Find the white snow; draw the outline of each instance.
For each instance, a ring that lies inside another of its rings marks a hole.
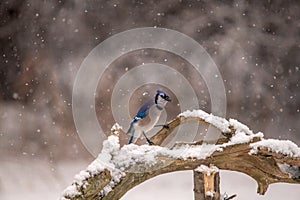
[[[78,185],[82,185],[85,179],[86,180],[89,176],[90,178],[90,173],[89,175],[88,171],[84,170],[83,169],[80,173],[75,175],[74,178],[74,182],[78,184]]]
[[[91,163],[87,168],[86,170],[83,170],[79,173],[74,176],[74,179],[72,185],[68,186],[63,192],[63,196],[75,197],[76,196],[80,195],[82,194],[78,191],[78,187],[79,189],[81,185],[82,186],[84,187],[88,184],[87,179],[101,172],[105,169],[105,167],[99,163],[97,159]]]
[[[185,160],[189,158],[191,158],[204,159],[208,157],[215,151],[219,148],[218,145],[208,144],[204,144],[202,145],[192,146],[186,145],[179,147],[180,148],[169,150],[171,149],[167,149],[164,151],[164,155],[172,157],[177,159],[181,159]]]
[[[113,162],[119,167],[117,168],[123,169],[133,165],[137,163],[142,163],[151,164],[155,163],[155,157],[160,154],[165,148],[158,146],[154,146],[144,145],[140,146],[133,144],[129,144],[131,145],[127,145],[123,146],[115,157]]]
[[[156,156],[166,156],[171,157],[177,159],[186,159],[191,158],[204,159],[212,154],[218,147],[217,145],[210,145],[206,144],[199,146],[191,146],[185,145],[173,150],[171,150],[165,147],[144,145],[140,146],[134,144],[126,145],[120,149],[119,138],[115,135],[110,135],[107,140],[103,142],[103,148],[101,152],[96,159],[88,166],[86,170],[81,171],[79,174],[75,175],[74,179],[73,184],[64,190],[63,195],[69,196],[73,197],[80,194],[77,189],[81,186],[85,186],[87,184],[87,179],[92,176],[101,172],[106,168],[110,170],[112,178],[111,182],[99,193],[104,196],[113,189],[114,186],[121,181],[122,177],[125,176],[125,170],[140,163],[145,163],[151,166],[156,163]]]
[[[235,119],[229,119],[229,125],[233,127],[236,131],[236,133],[242,133],[240,132],[247,134],[247,135],[251,135],[253,134],[252,129],[251,131],[248,127],[237,120]]]
[[[66,196],[73,198],[76,196],[81,194],[77,189],[76,185],[73,185],[73,184],[69,186],[63,191],[63,195]],[[66,199],[62,197],[61,200]]]
[[[226,143],[218,146],[221,148],[223,148],[229,146],[238,144],[242,144],[251,142],[254,138],[263,138],[264,136],[265,135],[261,132],[256,133],[254,134],[252,130],[251,130],[245,125],[238,121],[234,119],[230,119],[229,121],[229,125],[235,130],[235,134],[231,137],[229,142]]]
[[[213,125],[223,132],[227,133],[231,132],[230,126],[231,127],[235,130],[236,134],[232,137],[229,143],[223,145],[223,147],[225,147],[229,145],[240,144],[249,142],[255,137],[263,138],[263,133],[259,132],[255,134],[245,125],[238,121],[234,119],[230,119],[229,121],[223,118],[209,114],[201,110],[196,110],[190,111],[188,110],[178,115],[178,116],[183,117],[195,117],[200,118],[209,123]]]
[[[85,187],[87,183],[88,185],[87,179],[103,171],[104,171],[105,168],[109,170],[111,174],[112,178],[111,182],[100,192],[101,194],[105,195],[119,182],[124,175],[125,177],[125,173],[115,167],[115,166],[111,161],[114,155],[116,155],[120,147],[119,140],[120,139],[116,136],[113,135],[108,137],[108,139],[103,142],[103,148],[97,159],[92,162],[87,168],[86,170],[82,170],[79,174],[75,175],[74,180],[71,186],[67,187],[63,192],[63,196],[67,196],[74,197],[77,195],[81,195],[79,191],[78,190],[81,186]]]
[[[108,170],[109,168],[112,178],[111,182],[106,186],[103,189],[100,193],[101,195],[105,195],[112,190],[115,185],[120,182],[122,177],[125,176],[125,172],[115,167],[115,165],[112,161],[114,156],[118,155],[120,147],[119,141],[119,137],[115,135],[110,135],[107,140],[103,142],[103,148],[97,159],[95,160],[96,164],[99,163],[97,164],[105,165]]]
[[[205,165],[201,165],[194,170],[196,171],[201,172],[205,172],[209,177],[213,172],[219,172],[219,169],[215,166],[211,166],[209,167]]]
[[[114,152],[118,151],[120,147],[119,140],[120,139],[116,136],[112,135],[113,136],[109,136],[107,140],[103,142],[103,148],[101,153],[106,152],[108,153],[109,152],[113,153]]]
[[[184,145],[178,148],[171,150],[165,147],[155,146],[144,145],[140,146],[133,144],[129,144],[131,145],[126,145],[122,147],[116,156],[115,155],[112,162],[119,168],[123,170],[127,168],[136,164],[143,163],[150,165],[156,164],[156,156],[164,156],[171,157],[177,159],[181,159],[185,160],[191,158],[204,159],[212,154],[218,147],[217,145],[204,144],[199,146],[192,146]]]
[[[226,147],[231,145],[247,143],[251,142],[254,138],[263,138],[264,136],[265,135],[261,132],[256,133],[254,134],[252,130],[251,130],[245,125],[238,121],[234,119],[230,119],[228,123],[229,123],[229,127],[230,126],[235,130],[235,134],[231,137],[229,142],[218,146],[222,147]]]
[[[117,123],[116,123],[112,126],[111,131],[113,131],[122,130],[122,126],[121,126]]]
[[[263,136],[264,136],[262,132],[259,132],[255,134],[249,135],[248,136],[245,132],[239,131],[241,132],[238,132],[234,135],[231,137],[229,142],[222,145],[220,146],[226,147],[231,145],[240,144],[251,142],[254,138],[263,138]]]
[[[287,140],[268,139],[267,139],[254,143],[250,144],[250,145],[252,148],[251,152],[249,153],[256,154],[259,148],[267,148],[269,152],[279,153],[292,157],[300,157],[300,149],[296,144],[291,141]]]
[[[216,194],[212,191],[208,191],[204,194],[208,197],[214,197],[214,194]]]
[[[209,114],[205,112],[202,110],[195,110],[191,111],[189,110],[177,115],[180,117],[185,117],[185,118],[189,117],[193,117],[200,118],[209,123],[213,125],[219,129],[223,132],[225,133],[229,133],[231,131],[229,127],[230,124],[229,123],[227,120],[221,117],[215,116],[213,114]]]

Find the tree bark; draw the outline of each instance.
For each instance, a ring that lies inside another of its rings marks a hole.
[[[194,186],[194,199],[197,200],[205,200],[205,196],[204,193],[205,195],[204,186],[204,178],[202,172],[200,172],[193,170]]]
[[[197,170],[193,170],[194,180],[194,199],[197,200],[220,200],[220,180],[219,171],[211,171],[213,172],[207,171],[202,171],[202,172],[196,169]]]
[[[211,167],[203,166],[203,165],[193,170],[194,176],[194,194],[195,200],[220,200],[220,178],[219,169],[213,166]]]
[[[101,193],[107,185],[111,185],[112,175],[109,171],[101,172],[88,177],[83,181],[81,185],[73,182],[72,186],[76,186],[76,194],[72,195],[64,194],[63,199],[94,199],[109,200],[120,199],[127,191],[145,181],[158,175],[176,171],[187,170],[194,170],[201,165],[209,166],[213,165],[223,170],[228,170],[240,172],[246,174],[255,179],[258,184],[258,194],[264,194],[270,184],[280,182],[300,184],[300,177],[294,177],[279,168],[280,164],[290,165],[298,169],[300,174],[300,157],[296,157],[289,154],[285,155],[279,152],[274,153],[267,148],[259,147],[254,155],[250,153],[252,149],[251,144],[255,143],[263,139],[259,137],[253,137],[251,141],[240,144],[230,144],[231,137],[235,135],[236,131],[233,127],[229,127],[231,131],[226,133],[222,133],[225,137],[218,140],[215,144],[224,145],[221,151],[214,151],[210,156],[203,159],[198,159],[194,157],[186,158],[176,158],[166,155],[159,155],[155,157],[156,162],[150,165],[146,164],[138,164],[146,170],[142,173],[133,173],[136,166],[131,165],[122,171],[126,174],[121,177],[119,182],[116,182],[106,194]],[[169,123],[170,129],[162,129],[151,139],[155,144],[160,145],[170,134],[176,127],[183,123],[190,121],[197,121],[203,123],[210,124],[203,119],[195,117],[178,117]],[[202,173],[194,172],[195,188],[195,199],[202,199],[203,195],[208,194],[205,190],[205,185],[208,181]],[[215,199],[219,199],[219,173],[215,173],[213,177],[213,190],[215,193]],[[180,145],[184,145],[188,148],[204,145],[202,140],[191,144],[178,144],[169,150],[174,152]],[[116,130],[111,131],[116,136]],[[203,198],[207,200],[207,195]],[[122,130],[117,131],[119,134]]]

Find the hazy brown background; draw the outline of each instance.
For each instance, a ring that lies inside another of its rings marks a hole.
[[[184,33],[198,41],[210,54],[220,70],[225,82],[228,105],[227,117],[239,119],[255,131],[263,131],[267,137],[290,139],[300,145],[300,92],[299,88],[300,72],[300,1],[214,1],[137,1],[133,0],[119,1],[63,1],[11,0],[0,2],[0,160],[11,159],[17,162],[24,159],[29,161],[42,160],[52,166],[62,160],[93,159],[79,141],[73,123],[71,105],[72,87],[76,73],[82,61],[93,48],[102,41],[112,35],[133,28],[151,26],[170,28]],[[128,55],[130,59],[121,58],[116,61],[110,73],[114,76],[121,76],[124,67],[132,67],[148,59],[157,62],[163,62],[163,58],[175,59],[166,64],[187,66],[188,64],[173,55],[152,51],[147,58],[142,51]],[[201,106],[206,112],[210,110],[209,97],[204,84],[197,88]],[[102,92],[110,88],[110,82],[99,85],[99,101],[109,103],[109,93]],[[98,116],[101,123],[107,122],[107,129],[112,123],[99,105]],[[191,82],[199,80],[188,71],[183,72],[190,76]],[[176,115],[177,109],[170,114]]]

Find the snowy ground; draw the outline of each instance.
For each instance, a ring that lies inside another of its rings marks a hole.
[[[41,199],[48,200],[58,199],[63,189],[71,183],[75,174],[81,170],[86,168],[89,163],[86,161],[63,162],[53,165],[41,160],[15,159],[16,160],[0,160],[0,200],[28,199],[33,200]],[[148,181],[133,189],[124,196],[122,200],[151,200],[155,199],[158,200],[173,199],[171,200],[193,199],[193,194],[192,190],[193,186],[191,171],[185,171],[159,176]],[[277,200],[287,199],[292,200],[298,200],[300,193],[300,185],[280,184],[271,185],[265,196],[260,196],[256,194],[256,185],[255,181],[245,175],[235,172],[221,171],[221,191],[229,194],[238,194],[238,200],[264,200],[268,199]]]

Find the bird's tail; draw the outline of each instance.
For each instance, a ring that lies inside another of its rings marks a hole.
[[[134,124],[137,122],[133,121],[132,121],[128,130],[126,134],[131,134],[128,144],[131,144],[133,142],[134,138],[134,131],[135,133]]]
[[[130,126],[126,134],[132,133],[134,127],[132,126],[134,126],[134,122],[131,122]]]
[[[138,124],[138,122],[140,118],[136,117],[132,120],[132,121],[128,130],[126,134],[132,133],[134,130],[134,126],[137,122]]]

